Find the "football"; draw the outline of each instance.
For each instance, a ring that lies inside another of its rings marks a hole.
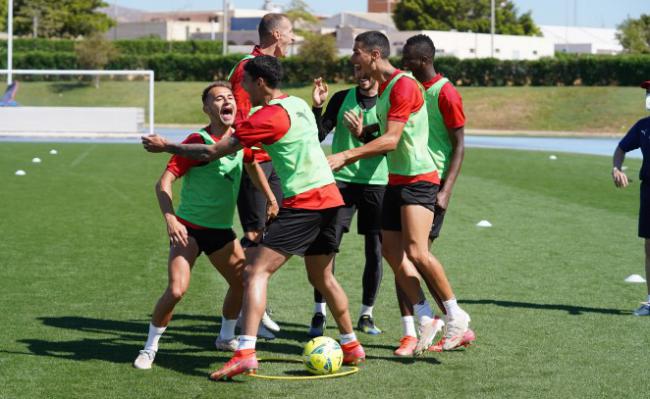
[[[303,361],[308,371],[314,374],[320,375],[336,373],[341,367],[343,359],[343,352],[338,342],[329,337],[321,336],[310,340],[305,346],[303,353]]]

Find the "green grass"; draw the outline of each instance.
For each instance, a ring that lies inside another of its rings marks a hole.
[[[493,88],[459,87],[460,92],[463,97],[467,119],[467,127],[477,129],[573,131],[578,132],[625,132],[635,121],[644,116],[641,91],[637,88],[623,87],[497,87]],[[84,84],[40,82],[23,82],[17,100],[25,105],[74,106],[130,106],[147,107],[148,87],[147,82],[129,82],[103,82],[99,89]],[[200,94],[207,83],[201,82],[156,82],[155,92],[156,100],[155,111],[157,124],[200,124],[205,119],[200,106]],[[310,102],[311,86],[287,88],[288,93],[300,96]],[[349,86],[333,83],[330,87],[332,93]]]
[[[261,397],[401,398],[644,397],[649,389],[647,319],[634,318],[630,312],[644,296],[644,286],[623,283],[625,276],[643,271],[642,243],[636,236],[638,180],[627,190],[615,190],[609,178],[609,159],[595,156],[564,155],[549,163],[547,153],[499,150],[469,149],[441,238],[433,249],[445,265],[462,306],[471,313],[479,342],[465,352],[432,354],[417,360],[396,358],[391,354],[402,332],[388,265],[374,314],[385,335],[361,337],[368,353],[367,366],[356,375],[335,380],[307,382],[264,381],[240,378],[238,383],[211,383],[206,375],[227,360],[227,354],[212,350],[225,283],[202,257],[195,268],[192,284],[165,336],[153,371],[136,371],[130,365],[145,339],[150,310],[166,285],[166,235],[152,189],[167,157],[147,154],[137,145],[54,144],[4,144],[0,145],[1,212],[0,278],[0,398],[149,397],[242,398]],[[269,300],[283,329],[276,341],[259,343],[260,356],[298,356],[304,343],[312,305],[311,291],[300,259],[294,258],[272,278]],[[360,305],[362,241],[355,233],[346,235],[337,263],[337,275],[349,295],[354,318]],[[300,365],[262,364],[261,373],[280,374],[300,369]],[[481,218],[491,221],[494,227],[482,230],[474,226]],[[629,174],[635,179],[640,163],[629,159]],[[35,155],[44,159],[40,166],[29,162]],[[27,170],[26,177],[13,176],[16,169]],[[57,148],[60,155],[48,156],[49,148]],[[337,337],[331,324],[328,334]]]

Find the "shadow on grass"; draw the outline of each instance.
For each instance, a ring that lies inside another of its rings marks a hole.
[[[494,305],[509,308],[522,308],[544,310],[554,310],[565,311],[571,315],[581,315],[585,313],[590,313],[616,315],[628,315],[632,312],[626,310],[607,308],[598,308],[559,304],[552,304],[536,303],[512,301],[485,299],[479,300],[461,300],[458,302],[465,304],[490,305]]]

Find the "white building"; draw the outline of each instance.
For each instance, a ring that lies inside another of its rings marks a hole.
[[[545,38],[553,41],[556,52],[596,54],[617,54],[622,52],[623,48],[616,36],[617,29],[564,26],[558,26],[542,25],[540,28]]]

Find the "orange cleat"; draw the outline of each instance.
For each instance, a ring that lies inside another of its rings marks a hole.
[[[343,364],[348,365],[357,365],[365,361],[365,352],[363,348],[359,342],[355,340],[346,344],[341,345],[344,355],[343,360]]]
[[[233,357],[220,369],[210,374],[209,379],[216,381],[223,381],[228,380],[237,375],[242,374],[246,375],[251,374],[255,374],[258,368],[258,363],[255,351],[253,350],[245,350],[241,351],[236,351]]]
[[[400,346],[394,351],[394,355],[402,357],[408,357],[413,356],[417,343],[417,337],[411,336],[405,336],[400,339]]]
[[[466,348],[472,344],[476,339],[475,333],[469,328],[464,334],[462,338],[458,344],[449,349],[445,348],[446,338],[444,337],[439,341],[435,344],[430,346],[427,351],[440,352],[458,349],[462,347]]]

